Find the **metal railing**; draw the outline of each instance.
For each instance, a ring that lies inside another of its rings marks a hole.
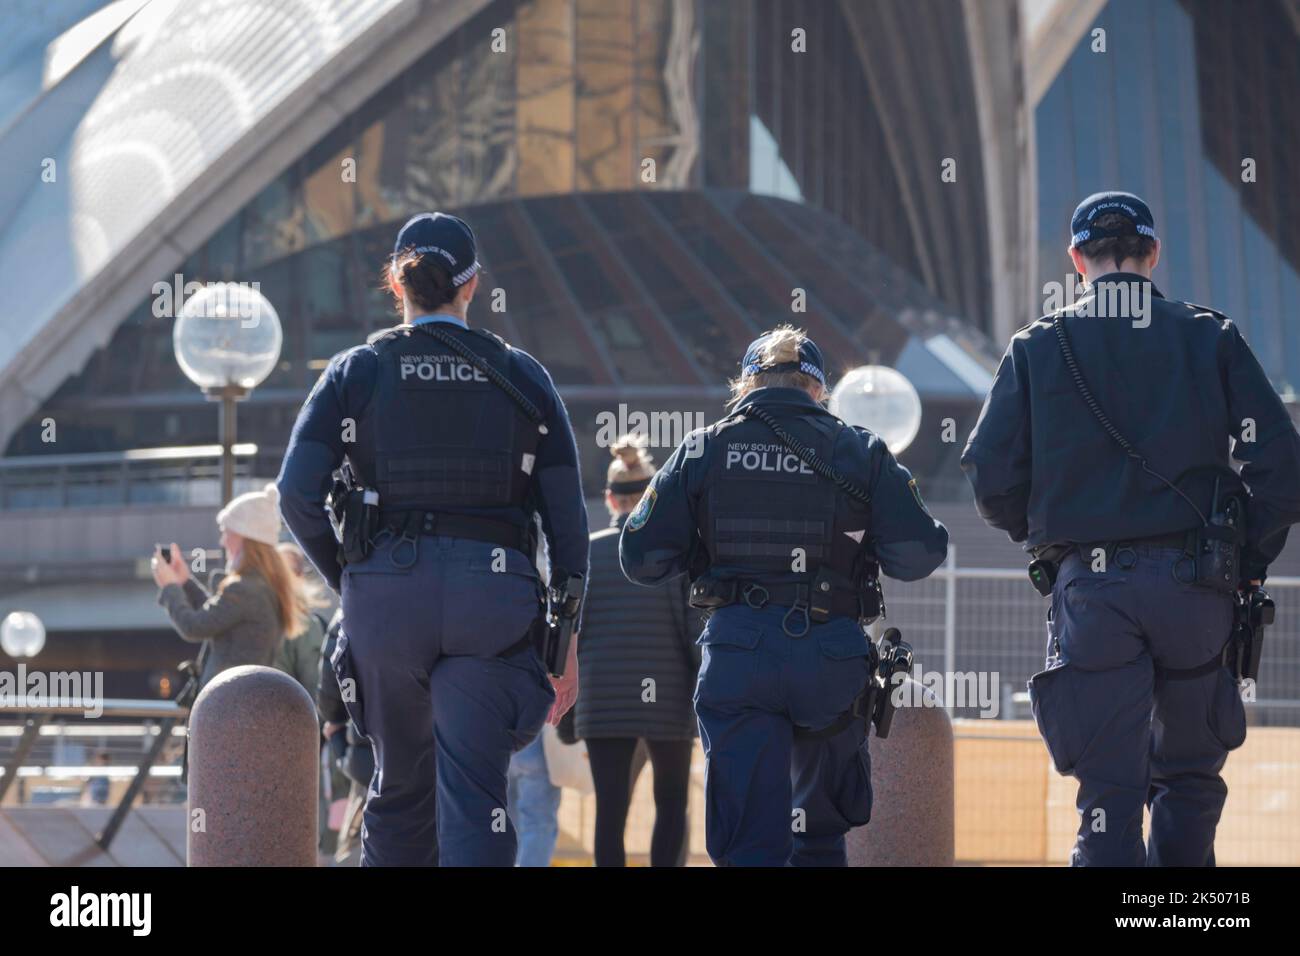
[[[221,445],[206,445],[137,449],[121,452],[41,455],[0,458],[0,510],[81,508],[139,504],[214,505],[221,504]],[[250,486],[259,446],[250,443],[234,445],[237,481]]]
[[[113,813],[94,841],[102,850],[108,850],[141,791],[152,769],[172,736],[173,729],[187,718],[189,710],[173,701],[132,700],[110,699],[101,701],[85,699],[46,705],[26,705],[1,712],[3,716],[16,718],[22,722],[22,730],[15,748],[5,763],[0,781],[0,805],[13,784],[18,778],[44,727],[49,723],[70,718],[89,719],[86,714],[93,713],[110,718],[146,718],[157,722],[153,741],[143,751],[136,765],[135,773]]]

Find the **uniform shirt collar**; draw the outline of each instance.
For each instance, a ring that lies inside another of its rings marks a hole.
[[[1151,292],[1154,297],[1165,298],[1154,282],[1146,277],[1139,274],[1127,272],[1112,272],[1100,276],[1093,280],[1092,285],[1123,282],[1146,282],[1150,284]]]
[[[734,406],[733,412],[737,412],[750,405],[758,403],[766,404],[783,404],[801,406],[808,409],[826,410],[821,404],[813,400],[811,396],[804,390],[800,388],[784,387],[763,387],[750,392]]]
[[[457,316],[448,314],[438,313],[432,314],[425,314],[414,316],[410,320],[409,324],[413,326],[436,323],[443,323],[455,325],[464,328],[468,328],[467,323]]]

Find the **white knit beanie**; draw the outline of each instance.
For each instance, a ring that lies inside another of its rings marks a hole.
[[[237,497],[218,513],[216,520],[221,530],[233,532],[250,539],[274,546],[279,542],[281,523],[279,508],[279,492],[274,483],[268,483],[261,492],[251,492]]]

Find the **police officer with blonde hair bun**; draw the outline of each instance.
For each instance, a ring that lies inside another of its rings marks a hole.
[[[652,481],[624,526],[620,544],[622,567],[632,580],[652,586],[690,575],[692,604],[709,609],[695,703],[706,759],[706,839],[709,855],[719,866],[846,865],[845,834],[869,819],[872,800],[866,739],[868,718],[855,709],[873,672],[875,651],[862,625],[880,614],[879,570],[904,581],[926,577],[946,559],[948,532],[926,512],[910,475],[871,431],[841,422],[821,405],[828,388],[822,352],[802,331],[782,326],[750,344],[733,387],[730,415],[690,434]]]

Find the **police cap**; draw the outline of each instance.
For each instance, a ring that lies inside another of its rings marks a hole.
[[[1071,247],[1076,248],[1083,244],[1097,239],[1136,235],[1156,239],[1153,216],[1147,204],[1135,194],[1118,191],[1107,191],[1093,194],[1082,201],[1073,213],[1071,224]],[[1095,225],[1094,220],[1101,215],[1114,213],[1127,221],[1109,228],[1102,228]]]

